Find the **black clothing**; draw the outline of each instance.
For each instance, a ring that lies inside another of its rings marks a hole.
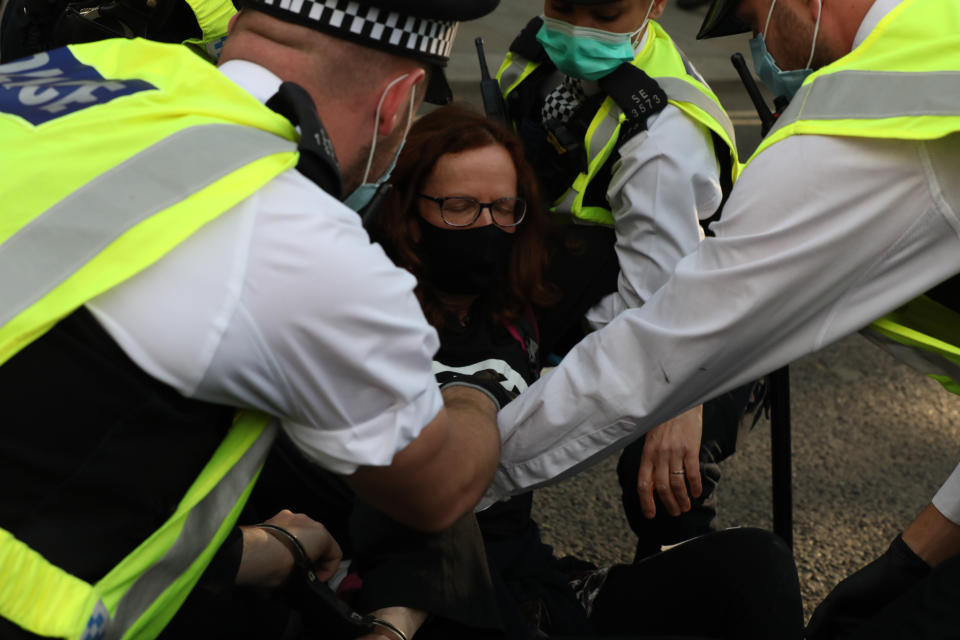
[[[933,568],[929,575],[883,609],[878,614],[849,636],[838,636],[836,640],[956,640],[960,635],[960,556],[956,556]]]
[[[358,574],[364,586],[349,597],[350,604],[362,615],[386,606],[405,606],[430,612],[434,617],[418,634],[429,632],[441,637],[460,637],[463,625],[476,629],[485,637],[500,625],[487,569],[483,562],[482,541],[474,517],[469,513],[449,529],[438,533],[423,533],[396,522],[359,500],[342,478],[323,469],[306,459],[282,433],[265,464],[250,500],[246,522],[257,522],[285,508],[305,514],[323,524],[339,543],[345,557],[353,562],[350,571]],[[310,606],[310,597],[301,595],[295,599],[302,605]],[[320,628],[315,621],[308,629]]]
[[[701,636],[742,640],[799,640],[802,636],[803,619],[797,572],[790,549],[775,535],[768,531],[744,528],[719,531],[688,542],[636,564],[613,567],[595,602],[592,620],[600,636],[635,633],[641,636]]]
[[[6,411],[4,438],[0,439],[0,485],[6,488],[0,499],[0,525],[61,569],[94,584],[167,520],[227,433],[234,415],[234,409],[186,398],[144,372],[117,346],[85,308],[80,308],[0,367],[0,404]],[[0,638],[33,637],[0,618]],[[211,574],[227,574],[232,582],[230,567],[214,566]]]
[[[789,550],[773,533],[757,530],[730,530],[708,535],[634,565],[616,566],[594,584],[600,584],[592,613],[585,609],[571,585],[572,573],[541,540],[531,514],[533,495],[532,491],[499,503],[478,514],[491,577],[508,640],[573,637],[588,638],[639,635],[702,635],[712,633],[724,638],[799,638],[803,626],[796,569]],[[472,309],[467,326],[450,323],[440,331],[441,348],[435,359],[449,366],[463,366],[493,359],[503,361],[530,383],[535,380],[523,342],[504,327],[491,326],[484,313]],[[709,414],[716,424],[738,422],[750,391],[749,386],[721,397]],[[736,430],[721,430],[713,445],[726,451],[734,449]],[[690,601],[708,601],[701,616],[689,616]],[[683,521],[665,516],[661,520],[683,532]],[[681,540],[705,532],[692,529],[683,533]],[[634,497],[636,475],[633,471]],[[725,586],[716,594],[718,584]]]

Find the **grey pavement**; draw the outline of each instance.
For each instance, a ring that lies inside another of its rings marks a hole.
[[[960,404],[937,384],[900,364],[859,336],[853,336],[791,365],[795,552],[807,616],[837,582],[877,556],[926,504],[960,459]],[[631,561],[635,541],[622,514],[614,457],[570,480],[536,492],[535,513],[547,541],[559,555],[573,554],[602,565]],[[749,59],[746,35],[699,42],[694,37],[705,10],[688,13],[674,7],[671,0],[661,22],[714,88],[737,126],[738,145],[744,158],[759,141],[759,123],[728,57],[739,50]],[[722,464],[724,475],[718,490],[721,526],[756,526],[772,530],[769,423],[763,419],[751,432],[743,432],[738,452]],[[458,97],[478,104],[479,70],[473,38],[483,36],[489,65],[494,74],[516,32],[543,8],[540,0],[505,0],[490,17],[462,25],[448,75]]]

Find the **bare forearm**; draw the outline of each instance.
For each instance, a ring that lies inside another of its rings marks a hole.
[[[239,585],[253,585],[269,587],[279,586],[287,577],[293,566],[293,559],[289,552],[265,531],[254,526],[241,526],[243,541],[243,554],[235,581]]]
[[[500,442],[496,421],[497,411],[493,403],[475,392],[461,387],[452,387],[443,392],[451,429],[442,454],[449,460],[447,474],[452,492],[459,505],[456,510],[464,513],[473,508],[489,485],[499,462]]]
[[[960,553],[960,526],[954,523],[942,515],[934,506],[930,503],[907,528],[902,535],[904,542],[922,559],[932,567]]]
[[[400,522],[424,531],[437,531],[445,529],[474,507],[491,481],[499,459],[500,443],[496,420],[496,407],[488,397],[479,391],[465,387],[452,387],[444,391],[445,407],[411,444],[397,454],[389,467],[363,467],[346,479],[353,489],[369,503]]]

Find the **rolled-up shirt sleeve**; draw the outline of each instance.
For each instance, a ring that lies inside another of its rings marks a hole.
[[[379,246],[371,243],[357,215],[293,170],[287,172],[200,230],[144,272],[90,302],[90,309],[123,349],[141,368],[186,396],[243,409],[254,409],[276,417],[305,456],[332,471],[347,475],[363,465],[388,466],[396,453],[412,442],[443,407],[442,398],[432,374],[432,359],[440,344],[435,330],[427,323],[414,294],[415,278],[393,264]]]
[[[415,278],[393,264],[378,245],[371,243],[356,214],[324,194],[312,215],[266,208],[258,215],[266,219],[256,224],[239,306],[221,342],[219,352],[211,364],[203,387],[238,385],[236,396],[250,397],[267,388],[278,396],[261,398],[259,405],[273,405],[271,413],[281,418],[284,430],[308,457],[334,472],[349,474],[361,465],[388,466],[396,453],[412,442],[443,405],[432,374],[432,358],[440,343],[435,331],[426,321],[414,294]]]
[[[933,498],[932,502],[935,508],[945,517],[954,523],[960,526],[960,465],[958,465]]]

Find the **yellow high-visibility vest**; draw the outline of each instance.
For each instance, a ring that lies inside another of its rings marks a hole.
[[[669,36],[657,22],[649,21],[647,41],[631,64],[644,71],[657,82],[666,94],[669,102],[722,139],[730,156],[731,183],[739,176],[740,164],[737,156],[734,127],[713,91],[688,70],[687,62]],[[587,151],[587,169],[579,174],[567,190],[551,207],[554,212],[572,215],[582,220],[597,224],[613,225],[613,218],[608,206],[583,201],[587,190],[617,147],[621,129],[628,117],[609,95],[602,103],[587,129],[583,146]],[[505,98],[519,89],[541,64],[510,51],[498,71],[497,79]]]
[[[809,76],[776,124],[747,163],[753,162],[768,148],[794,135],[819,135],[904,140],[935,140],[960,132],[960,3],[937,0],[906,0],[893,9],[854,51]],[[867,333],[884,344],[900,358],[942,383],[950,392],[960,392],[960,315],[923,295],[873,323]]]
[[[298,163],[297,134],[291,122],[269,109],[185,47],[138,40],[116,39],[58,49],[0,66],[0,201],[5,202],[0,218],[0,366],[86,302],[150,266],[204,225]],[[92,585],[57,567],[6,530],[0,529],[0,615],[34,634],[64,638],[152,638],[159,634],[183,602],[234,524],[254,484],[277,429],[266,415],[242,413],[169,519],[99,581]]]

